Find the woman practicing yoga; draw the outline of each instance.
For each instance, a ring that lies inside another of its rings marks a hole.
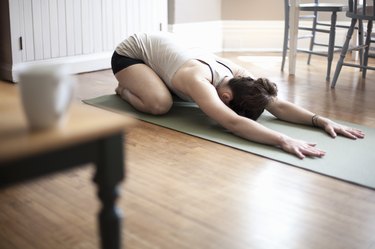
[[[172,34],[163,32],[151,34],[134,34],[119,44],[112,57],[112,70],[119,83],[116,92],[122,98],[139,111],[159,115],[167,113],[173,104],[171,92],[177,95],[182,99],[195,102],[203,112],[222,126],[238,136],[256,142],[275,146],[295,155],[302,159],[306,156],[315,157],[323,157],[325,152],[315,147],[315,144],[310,143],[293,138],[270,129],[255,121],[265,109],[281,120],[318,127],[323,129],[334,138],[339,134],[354,139],[364,137],[364,133],[356,129],[350,128],[336,123],[327,118],[315,114],[294,104],[281,99],[277,97],[277,88],[275,84],[264,78],[255,79],[247,70],[229,61],[197,48],[186,46]]]

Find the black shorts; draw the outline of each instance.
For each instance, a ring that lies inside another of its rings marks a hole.
[[[145,64],[143,60],[138,59],[134,59],[126,56],[123,56],[119,54],[115,51],[112,56],[111,63],[113,74],[115,74],[123,69],[135,64]]]

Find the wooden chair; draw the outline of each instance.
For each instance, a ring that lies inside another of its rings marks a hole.
[[[308,50],[304,49],[299,49],[296,51],[302,52],[310,54],[309,55],[307,63],[310,65],[311,55],[327,56],[327,70],[326,79],[329,80],[330,76],[331,67],[333,56],[335,49],[340,47],[335,46],[335,39],[336,27],[347,28],[349,27],[338,25],[336,24],[337,18],[337,13],[340,12],[346,11],[347,7],[343,4],[331,3],[320,3],[319,0],[314,0],[314,3],[299,4],[299,10],[302,12],[311,12],[311,15],[303,15],[299,16],[300,20],[312,19],[312,27],[299,27],[299,30],[311,31],[311,34],[306,36],[300,36],[299,39],[310,38],[310,45]],[[289,35],[289,24],[290,0],[284,0],[285,23],[284,28],[284,35],[281,70],[283,71],[288,47]],[[329,43],[327,44],[319,43],[315,41],[315,36],[317,32],[329,34]],[[324,23],[319,20],[319,13],[323,13],[321,12],[331,13],[331,19],[330,23]],[[327,52],[314,51],[314,45],[328,47]]]
[[[355,67],[362,69],[362,78],[365,78],[366,76],[367,69],[375,70],[375,67],[368,66],[368,61],[370,44],[375,41],[371,39],[372,30],[373,22],[375,19],[375,10],[374,6],[375,4],[375,0],[363,0],[363,5],[359,5],[358,0],[348,0],[349,5],[349,9],[346,13],[347,17],[351,18],[351,24],[349,30],[348,30],[346,39],[344,43],[342,51],[339,59],[337,65],[331,85],[331,88],[334,88],[341,70],[342,66],[346,66]],[[355,28],[356,22],[367,21],[367,25],[366,40],[364,45],[358,44],[360,45],[349,49],[349,43],[352,38],[353,32]],[[349,50],[359,50],[360,54],[363,54],[363,61],[360,61],[360,63],[348,63],[344,62],[345,56]]]

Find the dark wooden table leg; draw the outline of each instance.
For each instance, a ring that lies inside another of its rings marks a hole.
[[[103,140],[98,143],[98,159],[96,163],[97,166],[94,181],[98,186],[98,196],[102,204],[102,205],[99,215],[99,226],[101,238],[101,247],[104,249],[117,249],[121,248],[121,229],[122,213],[120,209],[116,207],[116,200],[119,196],[118,184],[124,179],[125,175],[123,149],[123,134],[119,134]]]

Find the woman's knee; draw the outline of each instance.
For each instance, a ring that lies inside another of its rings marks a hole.
[[[124,99],[131,103],[135,107],[139,110],[156,115],[164,114],[168,112],[173,104],[172,97],[164,82],[161,79],[151,68],[144,64],[136,64],[122,70],[115,75],[119,83],[115,93],[119,94]]]
[[[146,105],[147,105],[146,109],[152,114],[155,115],[159,115],[166,114],[171,108],[173,104],[173,102],[171,96],[166,95],[162,96],[156,96],[153,98],[148,99]]]

